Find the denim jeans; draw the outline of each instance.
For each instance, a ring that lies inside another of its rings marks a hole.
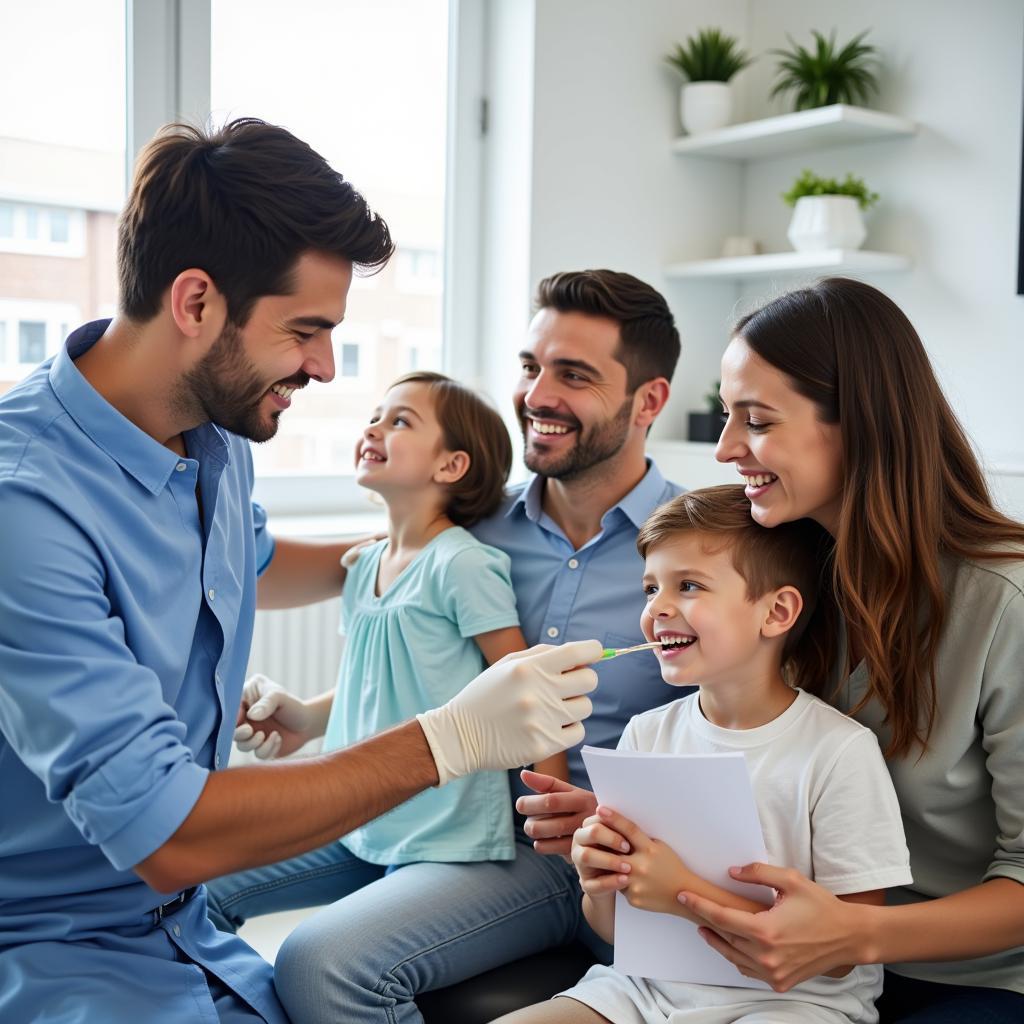
[[[609,960],[611,951],[587,926],[581,911],[581,892],[574,869],[560,857],[542,856],[520,834],[515,861],[460,864],[422,862],[390,872],[356,859],[339,842],[283,863],[218,879],[209,885],[210,915],[218,926],[231,931],[249,917],[280,910],[331,904],[303,922],[285,941],[276,959],[275,980],[278,994],[294,1024],[325,1021],[353,1024],[409,1024],[423,1021],[414,1001],[417,994],[451,985],[524,956],[571,942],[576,936],[589,945],[600,959]]]

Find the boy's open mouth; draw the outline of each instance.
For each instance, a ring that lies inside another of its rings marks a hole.
[[[660,654],[668,656],[681,652],[695,643],[697,638],[693,635],[669,633],[662,633],[655,638],[662,644]]]

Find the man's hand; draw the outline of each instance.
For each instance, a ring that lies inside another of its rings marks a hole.
[[[446,704],[416,716],[435,759],[440,785],[478,770],[503,769],[533,763],[580,742],[585,734],[581,721],[592,712],[592,704],[585,694],[597,687],[597,673],[585,666],[600,659],[603,648],[597,640],[571,642],[555,647],[544,645],[508,655],[489,667]]]
[[[548,775],[541,774],[527,769],[520,773],[523,783],[540,796],[520,796],[516,803],[516,810],[527,817],[524,827],[526,834],[532,838],[534,849],[539,853],[569,856],[574,834],[587,818],[596,813],[597,801],[593,793]]]
[[[243,687],[242,700],[234,736],[236,747],[243,752],[251,751],[261,760],[287,756],[300,748],[316,736],[316,716],[305,702],[263,675],[258,674],[249,678]]]

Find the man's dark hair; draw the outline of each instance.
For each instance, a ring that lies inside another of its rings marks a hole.
[[[627,389],[632,392],[645,381],[660,377],[671,381],[681,350],[680,337],[667,302],[658,291],[630,274],[602,269],[558,273],[542,280],[538,286],[535,305],[538,310],[551,308],[559,312],[575,312],[611,319],[619,324],[621,342],[615,357],[627,370]]]
[[[184,124],[166,125],[139,155],[130,194],[118,228],[118,264],[121,310],[128,318],[145,323],[158,313],[163,293],[180,272],[192,266],[207,271],[225,298],[230,321],[243,327],[258,297],[290,293],[295,263],[302,254],[312,251],[340,257],[367,271],[382,269],[395,249],[386,223],[371,211],[361,194],[309,146],[284,129],[253,118],[242,118],[210,131]]]

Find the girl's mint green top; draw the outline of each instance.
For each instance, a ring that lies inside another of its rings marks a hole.
[[[460,527],[452,527],[437,535],[404,570],[381,597],[374,596],[379,563],[388,542],[383,540],[367,548],[348,572],[342,596],[341,632],[346,636],[336,693],[325,737],[324,750],[340,749],[448,701],[487,665],[473,638],[479,634],[519,624],[507,555],[481,543]],[[481,772],[424,792],[340,840],[355,856],[375,864],[390,865],[426,861],[458,862],[514,859],[514,848],[510,793],[507,772]]]

